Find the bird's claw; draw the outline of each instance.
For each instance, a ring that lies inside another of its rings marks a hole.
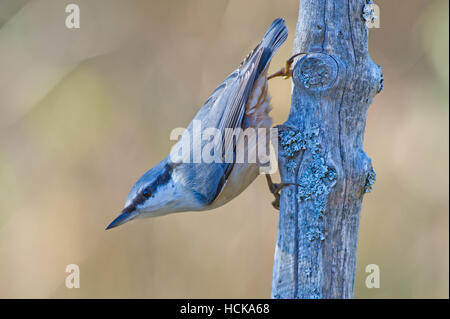
[[[292,73],[291,66],[297,56],[304,54],[307,54],[302,52],[303,53],[298,53],[291,56],[286,62],[285,67],[282,68],[278,71],[268,76],[267,79],[269,80],[273,78],[281,76],[285,79],[289,79],[292,75]]]
[[[275,199],[276,200],[272,201],[272,205],[276,210],[280,210],[280,194],[274,194],[275,198]]]
[[[265,174],[270,192],[274,195],[275,198],[272,204],[273,207],[278,210],[280,209],[280,192],[283,187],[291,185],[295,185],[296,184],[286,183],[273,183],[270,174]]]

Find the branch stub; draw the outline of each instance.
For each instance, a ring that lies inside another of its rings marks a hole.
[[[302,87],[307,90],[312,91],[324,91],[332,87],[336,81],[338,66],[335,60],[329,55],[321,53],[309,53],[297,62],[294,68],[293,77],[295,85]]]

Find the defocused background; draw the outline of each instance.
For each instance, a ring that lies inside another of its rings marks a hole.
[[[269,298],[278,213],[271,206],[272,198],[261,177],[233,202],[209,213],[189,213],[139,221],[105,232],[104,227],[120,212],[129,190],[138,177],[168,154],[173,142],[168,140],[172,128],[186,126],[211,92],[259,41],[274,18],[284,16],[290,29],[290,36],[272,62],[271,71],[277,70],[291,54],[298,8],[298,0],[271,1],[253,0],[128,1],[106,0],[48,1],[0,0],[0,297],[63,298],[93,297],[176,298],[265,298]],[[373,60],[384,67],[385,90],[376,97],[368,113],[365,150],[372,159],[378,176],[375,188],[364,198],[358,249],[356,298],[449,298],[449,35],[448,0],[379,0],[380,28],[370,30],[370,52]],[[290,82],[275,79],[270,85],[275,125],[287,119],[290,104]],[[81,11],[81,29],[65,28],[65,6],[70,2],[79,4]],[[374,263],[381,267],[381,289],[366,289],[365,266]],[[74,263],[81,267],[81,289],[65,288],[66,265]]]

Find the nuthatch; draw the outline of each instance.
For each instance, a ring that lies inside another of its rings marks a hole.
[[[242,192],[259,174],[259,163],[216,162],[212,163],[195,163],[173,162],[169,156],[145,173],[131,189],[122,212],[106,229],[112,228],[138,217],[154,217],[177,212],[209,210],[224,205]],[[272,120],[269,114],[271,108],[267,85],[267,79],[277,76],[290,76],[290,66],[292,59],[288,60],[285,68],[271,76],[266,75],[272,56],[288,37],[288,30],[283,19],[278,18],[272,23],[261,42],[223,82],[216,88],[192,121],[199,121],[204,128],[214,128],[224,135],[226,129],[247,128],[261,128],[270,129]],[[279,196],[280,185],[272,183],[270,176],[266,174],[270,189],[275,195]],[[192,133],[193,127],[192,122],[186,131]],[[244,138],[241,134],[238,138],[237,144]]]

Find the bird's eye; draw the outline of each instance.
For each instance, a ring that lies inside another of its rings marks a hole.
[[[142,192],[142,193],[145,197],[149,197],[150,195],[150,193],[148,189],[144,189]]]

